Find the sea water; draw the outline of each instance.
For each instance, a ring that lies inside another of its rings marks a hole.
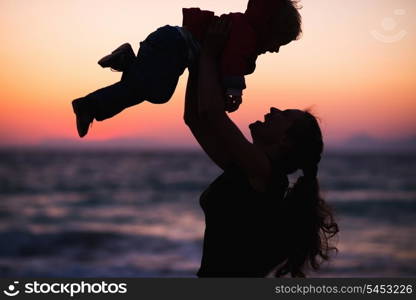
[[[221,172],[203,153],[195,151],[80,150],[2,149],[0,153],[0,277],[27,276],[66,277],[194,277],[200,265],[204,227],[204,217],[198,201],[201,193]],[[337,240],[338,254],[318,272],[309,273],[310,277],[393,277],[416,276],[416,155],[393,153],[376,154],[368,153],[355,154],[327,153],[323,157],[319,173],[323,196],[333,208],[340,230]],[[296,176],[291,176],[292,184]]]

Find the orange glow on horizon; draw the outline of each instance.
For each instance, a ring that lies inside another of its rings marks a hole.
[[[349,2],[338,0],[303,0],[301,12],[303,19],[303,35],[301,39],[281,48],[280,54],[266,54],[258,58],[256,72],[246,77],[247,88],[244,92],[244,102],[239,111],[231,115],[248,136],[247,124],[263,117],[271,105],[283,108],[302,108],[313,107],[313,111],[320,117],[325,135],[331,141],[341,140],[358,133],[366,133],[378,137],[396,137],[416,134],[416,37],[414,33],[416,19],[412,17],[416,4],[413,0],[370,0]],[[4,0],[0,2],[0,64],[2,68],[0,75],[0,144],[35,144],[50,138],[78,138],[70,101],[117,81],[122,74],[99,68],[97,60],[124,42],[130,42],[136,52],[140,41],[157,28],[166,24],[181,25],[181,7],[200,7],[220,13],[244,10],[247,0],[233,0],[225,1],[157,0],[151,2],[133,1],[108,1],[56,0],[22,1]],[[185,71],[172,99],[164,105],[141,104],[123,111],[120,115],[104,122],[94,122],[92,129],[86,139],[97,140],[119,137],[152,137],[179,143],[194,143],[182,119],[184,95],[187,75]],[[389,36],[403,29],[408,33],[398,42],[386,43],[373,37],[371,33],[375,28]],[[401,9],[404,14],[394,15],[396,9]]]

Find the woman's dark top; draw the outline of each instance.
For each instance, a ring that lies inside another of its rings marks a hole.
[[[206,225],[204,239],[201,266],[197,274],[198,277],[264,277],[286,257],[284,248],[285,244],[283,218],[279,217],[282,212],[280,208],[288,183],[286,175],[274,176],[265,193],[259,192],[252,187],[244,173],[236,167],[226,169],[203,193],[200,198],[200,204],[204,212]]]

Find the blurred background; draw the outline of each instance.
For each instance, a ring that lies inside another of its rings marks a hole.
[[[157,28],[166,24],[181,25],[181,7],[199,7],[221,13],[245,10],[247,2],[238,0],[218,1],[155,0],[150,2],[122,0],[114,1],[43,0],[33,1],[0,0],[0,161],[0,276],[118,276],[151,277],[194,276],[200,264],[204,221],[198,200],[201,193],[221,172],[197,147],[182,120],[183,102],[187,71],[181,78],[173,98],[164,105],[141,104],[126,110],[112,119],[94,123],[87,137],[78,139],[70,101],[119,80],[120,74],[99,67],[96,62],[124,42],[130,42],[137,53],[140,41]],[[280,53],[263,55],[258,58],[256,72],[248,77],[243,106],[231,116],[250,140],[247,124],[262,118],[270,107],[312,109],[321,121],[326,147],[320,170],[320,178],[324,197],[333,206],[341,230],[338,241],[339,254],[318,273],[310,273],[314,277],[361,277],[366,276],[395,277],[416,276],[416,71],[415,2],[411,0],[367,0],[363,1],[319,0],[302,0],[303,34],[301,39],[281,48]]]

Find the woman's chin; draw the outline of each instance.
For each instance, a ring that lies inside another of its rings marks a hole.
[[[261,121],[257,121],[255,122],[254,122],[250,124],[249,123],[249,128],[257,126],[262,124],[262,122]]]
[[[252,137],[254,137],[258,131],[260,127],[261,124],[262,126],[262,122],[261,121],[257,121],[255,122],[248,125],[250,126],[248,126]]]

